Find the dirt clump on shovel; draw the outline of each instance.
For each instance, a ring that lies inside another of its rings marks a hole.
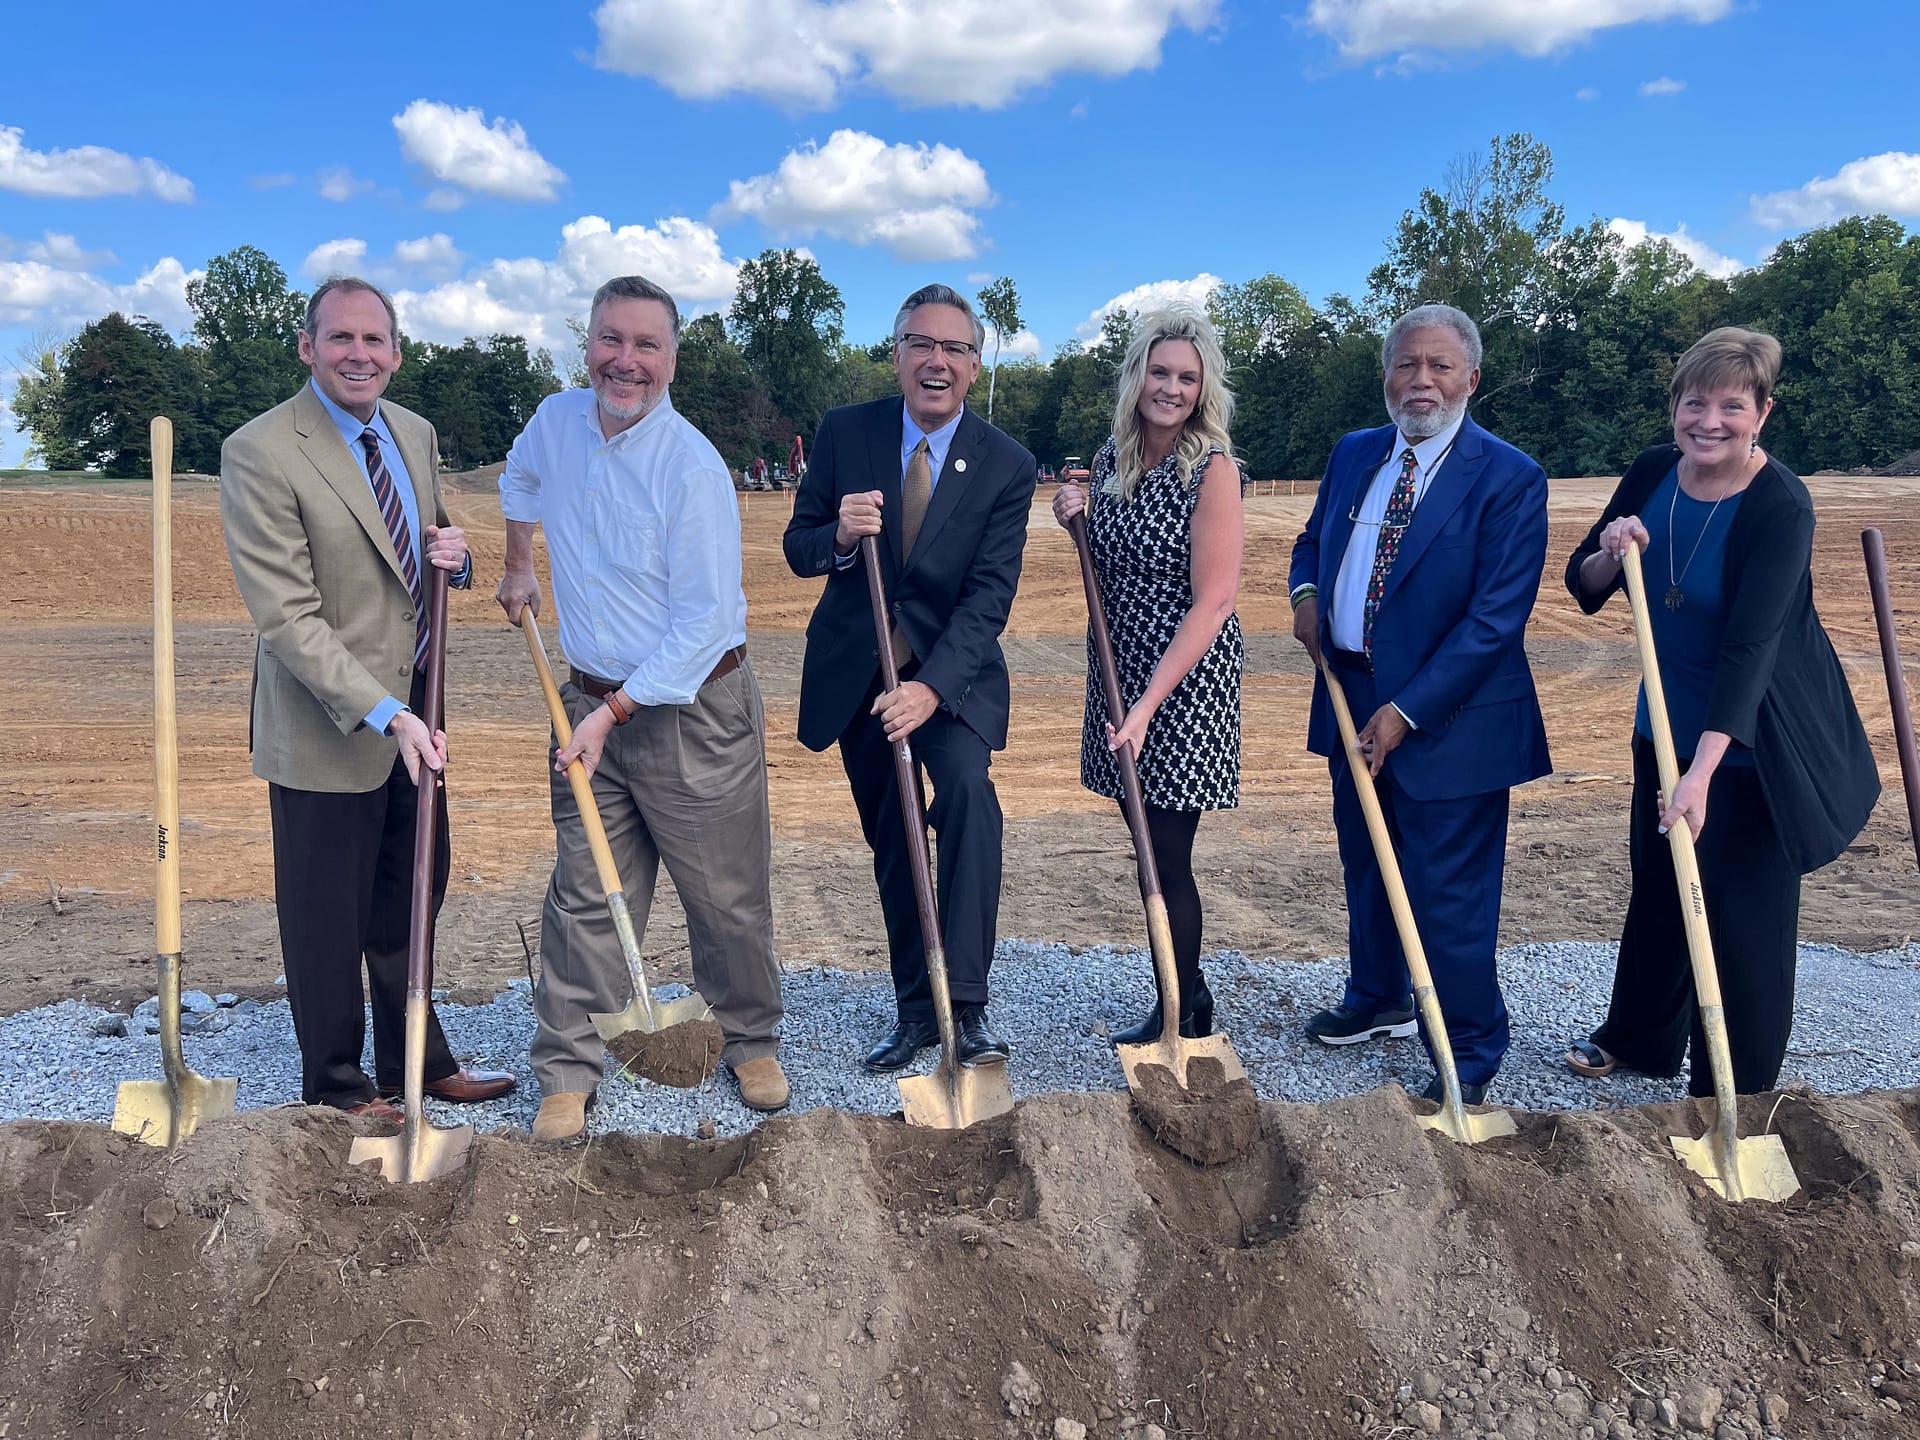
[[[704,1018],[675,1024],[655,1032],[631,1031],[607,1042],[606,1049],[628,1072],[643,1078],[679,1088],[693,1088],[703,1082],[714,1071],[725,1040],[721,1028],[716,1021]]]
[[[1143,1126],[1162,1144],[1201,1166],[1218,1166],[1243,1157],[1252,1146],[1259,1130],[1258,1098],[1250,1082],[1243,1077],[1229,1081],[1219,1060],[1203,1056],[1188,1062],[1188,1088],[1182,1088],[1171,1071],[1156,1064],[1138,1068],[1138,1087],[1133,1093],[1134,1109]]]

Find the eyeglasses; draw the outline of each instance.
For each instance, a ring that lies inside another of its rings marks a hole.
[[[936,347],[943,351],[946,357],[957,362],[963,362],[978,351],[971,343],[957,340],[937,340],[931,337],[907,332],[898,338],[896,345],[904,349],[913,359],[924,359],[931,356]]]

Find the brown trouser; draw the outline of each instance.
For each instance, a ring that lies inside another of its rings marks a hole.
[[[726,1036],[721,1061],[732,1066],[776,1052],[782,1009],[778,968],[773,954],[770,888],[771,836],[761,692],[749,662],[705,684],[692,704],[642,706],[628,723],[612,728],[591,784],[639,938],[643,938],[660,864],[663,860],[687,916],[694,982]],[[542,975],[533,997],[539,1026],[529,1056],[543,1093],[592,1090],[603,1074],[604,1048],[588,1016],[625,1008],[632,990],[568,778],[557,772],[549,777],[558,856],[542,913]],[[601,703],[568,682],[561,693],[574,725]]]

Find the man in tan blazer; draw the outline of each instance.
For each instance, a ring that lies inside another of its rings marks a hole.
[[[379,1097],[400,1093],[404,1051],[404,996],[419,765],[438,771],[445,763],[445,732],[429,733],[423,721],[426,566],[449,571],[456,586],[469,584],[471,565],[463,532],[449,523],[437,481],[437,436],[427,420],[380,399],[401,359],[396,318],[388,296],[363,280],[335,278],[318,287],[309,302],[298,348],[313,377],[294,397],[236,431],[223,446],[220,500],[231,564],[258,633],[250,730],[254,772],[269,782],[278,916],[289,1000],[302,1057],[302,1100],[395,1121],[400,1113]],[[511,1075],[464,1070],[455,1062],[435,1017],[427,1045],[427,1093],[456,1102],[493,1098],[514,1086]],[[450,869],[443,787],[438,792],[433,910],[437,917]],[[376,1082],[364,1073],[363,960],[372,996]]]

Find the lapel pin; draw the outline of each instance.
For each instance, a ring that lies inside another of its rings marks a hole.
[[[964,472],[968,466],[963,458],[955,460],[954,465],[956,472]]]

